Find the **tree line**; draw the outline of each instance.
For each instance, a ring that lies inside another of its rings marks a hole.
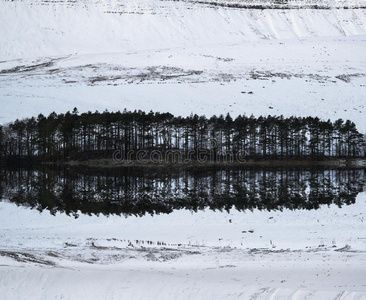
[[[200,159],[204,156],[214,161],[232,158],[239,154],[247,158],[266,159],[310,158],[315,159],[365,157],[365,136],[358,131],[354,123],[348,120],[325,121],[315,117],[303,117],[263,116],[259,117],[240,115],[233,119],[230,114],[209,117],[192,114],[188,117],[174,116],[169,113],[135,111],[111,112],[90,112],[79,114],[76,108],[71,112],[58,114],[54,112],[47,116],[40,114],[37,118],[33,117],[15,121],[0,127],[0,161],[46,161],[50,162],[70,160],[105,158],[111,158],[117,150],[124,158],[137,159],[140,151],[146,153],[166,153],[176,151],[185,159]]]

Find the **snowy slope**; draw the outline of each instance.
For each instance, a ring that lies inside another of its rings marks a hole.
[[[162,215],[122,218],[117,216],[101,217],[81,215],[78,219],[58,214],[55,218],[46,211],[42,213],[5,202],[0,203],[0,288],[2,299],[35,299],[114,299],[278,299],[365,299],[366,253],[365,218],[366,194],[362,193],[358,197],[355,204],[341,208],[333,205],[310,211],[299,210],[239,212],[233,209],[230,213],[210,210],[194,213],[184,210]]]
[[[366,16],[365,9],[342,10],[338,9],[324,10],[305,9],[291,10],[267,10],[215,8],[188,2],[162,1],[158,0],[128,1],[63,1],[2,1],[0,12],[0,60],[20,59],[75,54],[92,54],[164,49],[177,47],[230,45],[250,41],[256,41],[264,39],[287,39],[326,36],[345,36],[366,35]]]
[[[366,132],[366,125],[363,121],[366,65],[365,57],[366,9],[304,9],[282,10],[239,9],[213,6],[193,1],[161,1],[157,0],[127,1],[0,1],[0,99],[3,108],[0,112],[0,123],[41,113],[47,114],[54,110],[61,112],[78,107],[80,111],[136,109],[167,111],[188,116],[191,112],[209,115],[229,112],[234,115],[243,114],[310,115],[333,119],[344,118],[353,120],[362,131]],[[330,2],[339,7],[345,4],[357,7],[362,6],[363,2],[343,2]]]

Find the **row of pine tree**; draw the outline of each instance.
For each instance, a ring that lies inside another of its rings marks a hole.
[[[275,116],[259,117],[240,115],[233,119],[230,114],[208,117],[192,114],[187,117],[174,116],[169,113],[135,111],[111,112],[91,112],[79,114],[76,108],[71,112],[58,114],[52,113],[48,116],[40,115],[36,117],[18,120],[0,127],[0,156],[3,160],[14,159],[53,161],[76,159],[110,158],[117,149],[124,158],[136,159],[139,151],[152,152],[163,154],[169,151],[178,151],[182,158],[200,159],[202,155],[215,160],[231,157],[239,154],[248,158],[278,159],[295,158],[311,158],[316,159],[350,157],[365,157],[365,136],[358,132],[354,123],[340,119],[334,122],[321,120],[313,117],[291,117]]]

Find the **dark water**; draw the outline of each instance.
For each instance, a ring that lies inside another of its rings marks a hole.
[[[316,209],[325,204],[350,205],[354,203],[359,192],[364,190],[366,174],[364,169],[321,169],[257,168],[235,169],[207,169],[159,170],[131,168],[112,170],[69,169],[56,170],[52,169],[12,170],[0,170],[0,199],[41,211],[48,210],[52,214],[63,212],[76,217],[80,214],[115,214],[123,216],[168,213],[178,209],[187,209],[193,211],[207,209],[228,211],[233,208],[241,211],[257,209],[265,210],[300,209]]]

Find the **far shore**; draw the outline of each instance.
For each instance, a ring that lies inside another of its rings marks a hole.
[[[217,162],[208,161],[202,162],[194,160],[177,162],[167,162],[163,161],[159,162],[155,161],[141,161],[133,160],[118,162],[112,159],[103,159],[62,161],[53,163],[45,163],[45,165],[58,165],[82,167],[111,168],[137,167],[144,168],[188,168],[193,167],[197,168],[218,167],[246,167],[244,166],[253,167],[320,167],[343,168],[366,168],[366,159],[335,159],[323,160],[301,159],[288,159],[284,160],[274,159],[265,159],[259,160],[250,159],[243,161],[235,161],[231,162],[223,161],[215,161]]]

